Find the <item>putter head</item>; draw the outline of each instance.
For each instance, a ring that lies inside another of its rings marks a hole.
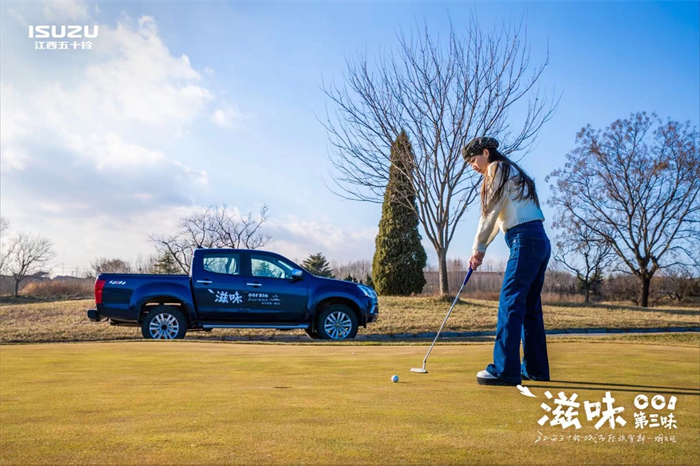
[[[428,373],[428,371],[423,368],[411,368],[410,370],[411,372],[422,373]]]

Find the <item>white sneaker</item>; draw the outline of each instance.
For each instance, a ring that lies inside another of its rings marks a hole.
[[[509,382],[501,379],[491,374],[485,370],[481,370],[477,375],[477,381],[479,385],[501,385],[514,386],[518,383]]]

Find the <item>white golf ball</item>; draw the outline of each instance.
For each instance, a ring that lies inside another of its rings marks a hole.
[[[399,377],[397,375],[393,375],[391,378],[392,382],[397,383],[399,381]]]

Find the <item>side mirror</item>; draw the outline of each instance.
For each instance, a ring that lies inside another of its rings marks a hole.
[[[303,271],[297,269],[293,269],[291,273],[292,277],[291,278],[292,282],[294,282],[302,280],[304,276]]]

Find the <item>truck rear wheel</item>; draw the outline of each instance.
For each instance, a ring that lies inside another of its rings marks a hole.
[[[166,340],[179,339],[183,339],[187,331],[187,322],[184,316],[177,306],[160,305],[155,307],[148,312],[143,320],[141,328],[143,337],[147,339],[162,339]]]
[[[356,336],[358,329],[358,320],[356,315],[348,306],[341,304],[334,304],[323,309],[319,314],[316,328],[317,328],[318,335],[321,339],[342,340],[350,339]]]

